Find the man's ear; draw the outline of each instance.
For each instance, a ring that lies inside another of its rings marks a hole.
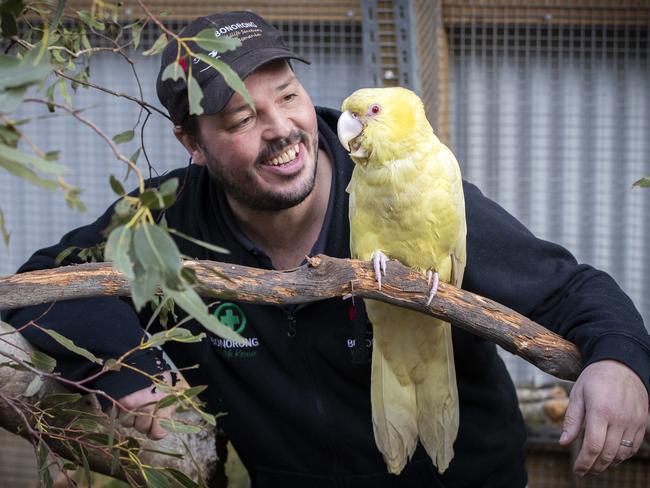
[[[196,136],[192,136],[184,132],[180,126],[174,126],[173,132],[178,141],[183,145],[191,157],[194,164],[201,165],[205,165],[205,155],[199,144]]]

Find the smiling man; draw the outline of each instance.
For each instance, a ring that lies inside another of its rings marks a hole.
[[[184,372],[188,383],[209,385],[202,396],[212,413],[227,412],[219,421],[250,473],[254,487],[524,487],[527,481],[524,466],[525,429],[511,380],[493,344],[454,327],[452,334],[460,405],[460,424],[451,466],[440,476],[420,446],[399,476],[389,474],[374,441],[370,405],[370,355],[372,328],[347,300],[333,299],[299,306],[280,306],[222,302],[213,313],[247,340],[240,345],[210,335],[198,344],[167,343],[167,352],[179,368],[199,365]],[[349,258],[348,198],[345,192],[354,165],[335,134],[339,111],[315,107],[290,67],[291,59],[303,60],[286,46],[275,28],[251,12],[234,12],[198,18],[182,34],[188,37],[210,27],[218,34],[241,37],[243,47],[220,55],[242,78],[254,101],[254,109],[228,87],[218,73],[200,61],[191,66],[204,93],[202,116],[190,116],[185,81],[161,80],[165,67],[176,59],[177,47],[173,41],[164,52],[157,87],[159,98],[171,115],[174,133],[195,163],[148,183],[154,185],[174,176],[182,181],[176,203],[164,212],[169,226],[183,233],[230,250],[229,254],[218,253],[181,239],[176,240],[183,255],[264,268],[286,269],[302,264],[306,255],[320,253]],[[597,474],[635,454],[643,441],[647,414],[650,367],[650,340],[641,319],[630,300],[609,276],[585,264],[579,265],[566,249],[539,239],[473,185],[464,182],[468,236],[464,288],[503,303],[578,344],[586,366],[573,389],[561,444],[576,442],[584,425],[584,441],[574,466],[577,474]],[[43,327],[52,328],[104,359],[118,357],[140,344],[149,314],[136,314],[128,300],[104,297],[61,302],[9,312],[5,318],[17,327],[35,319]],[[91,385],[143,414],[124,420],[155,439],[165,436],[157,418],[171,414],[169,408],[152,417],[150,404],[163,396],[135,369],[173,379],[159,351],[146,349],[129,357],[132,367],[96,376]],[[88,247],[100,242],[113,212],[112,206],[96,222],[68,233],[59,244],[37,252],[19,271],[54,267],[57,254],[69,246]],[[22,332],[32,343],[56,357],[60,373],[78,381],[96,372],[98,366],[64,349],[36,328],[28,327]],[[204,331],[195,321],[183,325],[196,333]],[[73,254],[64,264],[81,261]],[[152,332],[163,327],[154,320]]]

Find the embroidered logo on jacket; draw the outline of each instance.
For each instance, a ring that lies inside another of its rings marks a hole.
[[[256,356],[257,351],[255,350],[259,345],[259,341],[257,337],[246,337],[242,336],[242,340],[238,341],[212,336],[211,341],[212,345],[217,348],[222,355],[227,358],[251,358]],[[224,325],[239,334],[243,334],[246,328],[247,322],[246,316],[242,309],[236,304],[231,302],[226,302],[221,304],[214,310],[213,315]]]

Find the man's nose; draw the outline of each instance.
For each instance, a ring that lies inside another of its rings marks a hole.
[[[264,121],[264,126],[263,137],[268,140],[287,138],[292,132],[293,128],[293,124],[289,117],[286,114],[279,110],[273,110],[265,114]]]

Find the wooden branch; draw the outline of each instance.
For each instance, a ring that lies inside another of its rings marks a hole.
[[[267,270],[210,261],[189,261],[184,264],[192,268],[206,285],[201,294],[228,300],[253,303],[291,304],[311,302],[336,297],[350,297],[371,298],[422,312],[451,322],[456,326],[498,344],[546,372],[562,379],[575,380],[582,369],[580,354],[575,346],[558,335],[494,301],[442,283],[430,306],[425,306],[428,289],[427,281],[419,274],[395,261],[390,261],[381,290],[378,288],[371,265],[367,262],[318,255],[310,259],[307,265],[288,271]],[[129,282],[108,263],[88,264],[19,274],[0,278],[0,310],[9,309],[62,300],[95,296],[129,296]]]
[[[54,380],[47,377],[36,395],[25,399],[23,395],[36,374],[30,371],[14,368],[19,362],[28,364],[30,355],[34,350],[20,334],[7,324],[0,322],[0,426],[33,442],[26,420],[35,431],[36,418],[22,407],[23,418],[6,399],[24,401],[33,406],[38,402],[40,408],[46,407],[47,397],[52,394],[70,392]],[[213,477],[217,466],[216,442],[214,428],[203,429],[197,434],[170,433],[161,441],[152,441],[134,430],[118,426],[115,430],[115,445],[128,438],[136,439],[140,449],[138,456],[143,464],[158,467],[174,468],[197,480],[199,473],[213,485],[218,481]],[[104,419],[104,432],[108,432],[108,417],[100,411],[97,400],[91,395],[86,395],[76,402],[57,407],[54,415],[43,418],[52,428],[67,429],[68,442],[64,441],[59,437],[42,434],[43,438],[56,453],[67,459],[75,459],[76,453],[71,450],[75,437],[83,441],[89,432],[81,432],[77,429],[69,429],[73,421],[81,416],[90,416]],[[114,457],[98,449],[87,449],[86,453],[91,470],[127,481],[127,474],[122,465],[136,466],[127,462],[118,465],[116,472],[111,472]],[[176,415],[173,419],[196,424],[204,423],[196,412],[184,412]],[[144,486],[144,481],[137,469],[129,469],[130,480]],[[159,452],[184,454],[181,458],[164,455]],[[196,464],[186,454],[188,450],[193,454]]]

